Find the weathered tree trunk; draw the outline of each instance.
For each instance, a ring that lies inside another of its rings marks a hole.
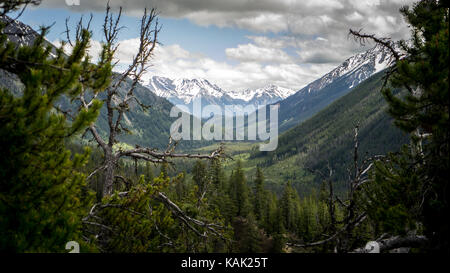
[[[376,245],[376,252],[370,252],[373,253],[378,253],[387,252],[395,249],[406,248],[416,248],[425,247],[430,242],[428,238],[422,235],[408,235],[406,236],[396,236],[389,238],[381,240],[370,242],[372,245]],[[352,251],[352,252],[357,253],[366,253],[372,251],[367,246],[365,247],[359,248]]]
[[[114,173],[115,163],[114,156],[112,151],[112,147],[105,152],[105,178],[103,186],[103,197],[108,196],[109,196],[113,193],[114,179]]]

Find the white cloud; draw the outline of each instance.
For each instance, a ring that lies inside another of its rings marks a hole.
[[[263,47],[267,47],[271,48],[280,49],[288,47],[290,45],[288,39],[289,41],[289,37],[278,37],[275,39],[264,36],[247,36],[247,38],[251,40],[258,46]]]
[[[347,21],[356,22],[361,22],[364,18],[359,12],[355,11],[354,12],[345,16],[345,19],[349,20]]]
[[[330,70],[332,66],[326,64],[304,65],[293,63],[276,63],[267,64],[255,62],[243,62],[233,65],[226,62],[222,62],[216,61],[208,57],[186,51],[178,45],[171,45],[169,46],[159,46],[156,51],[149,73],[144,77],[147,79],[154,75],[159,75],[171,78],[205,78],[217,84],[226,90],[242,90],[248,88],[259,88],[269,84],[275,84],[286,88],[299,89]]]
[[[261,0],[253,1],[231,0],[137,0],[133,1],[109,0],[113,9],[122,6],[128,15],[139,16],[144,7],[157,7],[162,17],[175,18],[185,18],[201,26],[235,27],[254,32],[249,38],[251,42],[247,44],[241,44],[225,50],[226,57],[239,63],[233,65],[224,61],[220,62],[197,53],[187,51],[179,45],[158,46],[150,73],[171,77],[206,78],[227,89],[240,89],[258,87],[272,83],[288,88],[297,89],[322,75],[347,58],[369,48],[361,48],[359,44],[348,38],[348,29],[361,29],[365,32],[395,39],[407,38],[409,32],[398,10],[401,6],[415,2],[417,0]],[[62,7],[77,11],[103,11],[107,0],[82,0],[79,7],[67,7],[62,0],[44,0],[43,5],[51,8]],[[129,62],[137,49],[137,38],[121,42],[117,55],[120,62],[117,69],[123,69]],[[94,41],[90,52],[93,54],[101,50],[100,43]]]
[[[121,5],[129,15],[137,16],[141,15],[144,7],[155,7],[161,12],[161,16],[173,18],[186,18],[200,25],[215,25],[221,27],[237,27],[257,32],[293,32],[293,34],[317,34],[317,30],[326,33],[338,31],[345,35],[349,27],[363,27],[369,31],[379,33],[379,29],[385,31],[386,27],[371,23],[377,16],[398,18],[395,20],[386,20],[392,29],[389,33],[398,36],[404,36],[407,31],[403,24],[399,24],[400,15],[398,10],[402,5],[411,4],[418,0],[263,0],[253,1],[231,0],[136,0],[132,1],[116,0],[110,0],[111,6],[116,9]],[[80,6],[67,6],[63,0],[43,0],[43,6],[50,8],[66,8],[76,11],[104,11],[107,0],[82,0]]]
[[[235,25],[240,28],[252,30],[258,32],[271,32],[278,33],[276,32],[286,31],[288,28],[288,23],[284,15],[282,14],[262,13],[264,14],[256,14],[250,17],[239,18],[235,20]]]
[[[280,49],[263,47],[260,47],[250,43],[245,45],[240,45],[236,48],[226,48],[226,54],[229,58],[243,62],[253,62],[264,63],[268,62],[273,63],[288,63],[292,62],[292,61],[289,55]]]
[[[151,66],[148,73],[143,78],[145,84],[152,75],[165,76],[171,78],[205,78],[217,84],[226,90],[241,90],[249,88],[259,88],[269,84],[273,84],[292,89],[299,89],[323,74],[332,69],[332,65],[323,64],[305,65],[295,63],[287,54],[280,49],[275,49],[268,47],[260,47],[253,44],[242,45],[235,48],[226,49],[231,58],[240,59],[240,63],[233,65],[226,62],[219,62],[201,54],[190,52],[184,49],[179,44],[163,46],[158,45],[151,60]],[[114,70],[120,72],[127,68],[138,51],[139,39],[121,40],[115,56],[118,63]],[[98,59],[102,46],[99,41],[92,40],[88,53],[94,61]],[[261,41],[270,39],[263,36],[254,38]],[[70,53],[71,47],[66,44],[65,50]],[[60,41],[52,42],[57,46],[61,45]]]

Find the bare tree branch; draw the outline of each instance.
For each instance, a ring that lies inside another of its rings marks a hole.
[[[368,41],[372,41],[376,43],[376,45],[388,50],[391,56],[389,62],[390,67],[387,73],[385,74],[383,83],[382,88],[386,87],[390,77],[393,75],[397,68],[393,65],[400,61],[407,56],[396,49],[396,43],[389,38],[379,38],[372,34],[368,34],[362,33],[362,29],[357,31],[350,29],[348,35],[353,37],[355,41],[359,42],[361,45],[365,45]],[[405,87],[411,94],[414,93],[413,89],[409,85],[405,85]]]
[[[2,17],[12,12],[19,10],[19,12],[15,19],[12,19],[12,21],[16,20],[23,14],[25,10],[29,5],[33,5],[38,6],[41,2],[41,0],[2,0],[0,3],[0,17]],[[7,24],[11,22],[11,21],[7,23]]]
[[[389,38],[379,38],[372,34],[373,35],[362,33],[362,29],[361,29],[357,31],[350,29],[349,32],[349,36],[353,37],[355,41],[359,42],[361,45],[365,45],[368,41],[373,41],[378,45],[380,45],[386,48],[390,51],[391,55],[395,60],[395,61],[399,61],[401,59],[402,55],[402,54],[395,49],[395,43]],[[392,59],[391,62],[392,64]]]

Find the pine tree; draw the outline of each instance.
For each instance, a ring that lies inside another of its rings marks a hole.
[[[290,180],[286,185],[284,190],[283,195],[279,202],[280,204],[281,212],[283,217],[283,221],[284,227],[290,231],[294,231],[295,232],[297,228],[299,208],[299,198],[297,193],[292,186]]]
[[[186,184],[186,173],[187,172],[183,171],[174,182],[175,183],[175,187],[176,199],[180,201],[186,196],[188,192],[188,188]]]
[[[225,190],[224,186],[225,177],[220,160],[214,160],[210,162],[210,168],[209,166],[210,171],[209,175],[213,186],[214,186],[215,190],[219,192],[220,193]]]
[[[236,216],[246,217],[251,211],[251,207],[249,197],[249,191],[246,180],[245,175],[242,169],[242,165],[241,161],[238,161],[235,169],[231,175],[230,180],[230,195],[234,202],[236,209]]]
[[[169,177],[168,170],[168,163],[165,162],[161,164],[160,171],[160,176],[161,174],[164,178],[168,178]]]
[[[264,211],[264,228],[266,232],[270,234],[274,233],[278,230],[277,227],[277,207],[278,209],[277,203],[277,199],[275,194],[271,192],[269,192],[269,193],[266,198],[267,198],[265,203],[266,205]]]
[[[145,169],[145,177],[146,181],[150,183],[151,182],[153,181],[154,177],[152,169],[150,162],[146,162]]]
[[[206,168],[206,166],[201,160],[197,160],[194,165],[192,172],[194,182],[197,187],[197,198],[201,198],[202,194],[207,190],[208,180],[208,176]]]
[[[403,57],[398,53],[394,53],[396,60],[389,79],[391,87],[383,88],[382,92],[389,106],[389,111],[398,127],[411,134],[411,145],[403,149],[399,155],[391,154],[385,162],[377,162],[372,191],[372,204],[380,204],[379,208],[369,205],[372,217],[384,222],[384,227],[391,232],[406,232],[411,229],[421,232],[415,223],[422,223],[425,235],[431,240],[431,245],[437,250],[449,250],[450,231],[448,217],[441,217],[449,214],[449,188],[448,173],[450,161],[449,154],[450,135],[449,116],[449,87],[448,83],[449,69],[449,8],[445,6],[444,1],[423,0],[417,3],[412,8],[402,7],[401,12],[412,30],[412,40],[400,42],[400,47],[405,53]],[[376,42],[384,46],[390,46],[386,41],[376,39]],[[406,91],[399,92],[400,88]]]
[[[263,184],[264,182],[264,178],[261,169],[257,167],[255,183],[254,196],[254,213],[257,221],[259,222],[263,222],[263,216],[264,218],[263,210],[265,206],[264,202],[266,201],[265,198],[265,192]]]
[[[285,236],[286,230],[284,224],[284,219],[283,212],[280,206],[275,209],[275,214],[273,226],[274,228],[272,232],[273,242],[273,247],[272,252],[280,253],[283,252],[283,249],[285,245],[285,240],[286,242]]]
[[[0,167],[0,250],[19,252],[65,252],[65,243],[74,240],[81,243],[81,220],[86,211],[90,194],[86,191],[85,176],[78,171],[87,161],[89,154],[88,148],[83,155],[77,154],[73,155],[65,148],[64,141],[78,134],[97,118],[102,103],[95,100],[91,109],[73,113],[70,119],[53,106],[63,95],[70,99],[76,97],[80,91],[79,77],[83,74],[93,76],[88,84],[96,92],[107,86],[112,67],[106,63],[101,67],[91,64],[86,52],[92,34],[82,29],[70,55],[63,54],[63,48],[55,49],[45,43],[44,37],[49,30],[44,28],[31,46],[18,46],[8,41],[1,22],[0,31],[0,69],[16,75],[24,86],[20,95],[13,95],[10,90],[0,88],[0,138],[2,142],[0,149],[1,156]],[[54,49],[56,54],[51,55]]]

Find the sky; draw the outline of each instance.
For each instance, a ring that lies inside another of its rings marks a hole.
[[[250,88],[259,88],[272,84],[294,90],[298,90],[328,72],[351,56],[369,49],[373,44],[362,46],[347,35],[350,28],[396,40],[408,38],[410,33],[399,11],[400,7],[413,4],[413,0],[133,0],[109,0],[113,11],[122,6],[124,13],[120,24],[124,27],[119,36],[119,49],[116,56],[119,62],[116,70],[120,70],[127,66],[136,52],[138,47],[139,23],[145,7],[150,8],[155,7],[159,13],[159,21],[162,26],[159,40],[162,44],[155,50],[150,70],[143,79],[145,84],[151,76],[162,76],[172,78],[204,78],[227,90],[244,90]],[[103,39],[101,32],[107,0],[79,0],[79,5],[67,5],[78,0],[43,0],[41,6],[28,8],[20,20],[36,29],[43,25],[52,25],[48,40],[58,45],[65,37],[65,19],[70,18],[69,24],[73,27],[82,15],[87,20],[92,13],[94,19],[92,23],[93,37],[89,53],[95,58],[100,51],[100,46]]]

